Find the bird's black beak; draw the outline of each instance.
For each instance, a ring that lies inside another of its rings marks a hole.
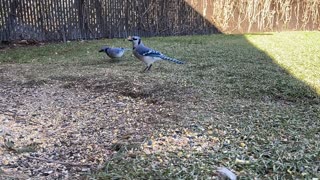
[[[102,50],[99,50],[99,52],[104,52],[104,49],[100,49]]]

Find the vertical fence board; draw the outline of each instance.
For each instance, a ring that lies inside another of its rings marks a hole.
[[[33,32],[35,35],[36,33],[38,37],[36,38],[39,38],[38,29],[39,31],[39,24],[38,24],[39,22],[37,16],[38,12],[37,8],[37,4],[36,1],[38,0],[34,0],[32,1],[31,2],[31,6],[32,22],[31,27],[33,27],[32,30],[33,28]]]
[[[9,14],[10,12],[9,7],[9,3],[8,1],[4,1],[3,3],[4,13],[4,32],[7,38],[9,38],[6,40],[10,40],[10,30],[11,30],[9,22]]]
[[[7,38],[4,31],[5,28],[3,27],[5,26],[4,21],[5,17],[4,19],[4,11],[5,13],[4,6],[3,7],[4,3],[3,1],[5,0],[0,0],[0,5],[1,3],[0,10],[0,39],[7,39]]]

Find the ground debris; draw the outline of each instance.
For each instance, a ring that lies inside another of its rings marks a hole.
[[[110,87],[116,89],[105,91],[103,86],[110,86],[106,82],[95,82],[92,80],[92,86],[80,85],[88,83],[80,79],[71,79],[77,86],[70,88],[66,88],[60,85],[66,81],[57,81],[56,79],[43,81],[48,83],[36,83],[27,80],[27,84],[9,81],[4,82],[0,88],[1,93],[0,98],[1,112],[0,117],[1,125],[0,134],[1,132],[0,140],[3,144],[0,149],[2,166],[4,171],[9,172],[15,171],[24,172],[23,176],[32,177],[45,177],[50,179],[75,177],[95,171],[103,166],[113,154],[117,152],[117,144],[126,149],[130,147],[139,148],[140,145],[153,130],[151,121],[158,121],[164,114],[165,108],[161,111],[155,111],[157,105],[149,103],[140,96],[132,96],[128,95],[123,91],[129,91],[129,87],[118,91],[114,84]],[[1,174],[3,177],[8,175]],[[125,84],[120,83],[121,86]]]

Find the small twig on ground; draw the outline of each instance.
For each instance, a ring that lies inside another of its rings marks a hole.
[[[92,164],[85,164],[73,163],[67,162],[57,161],[49,159],[34,157],[29,156],[25,155],[23,156],[29,159],[33,159],[41,161],[45,161],[46,162],[60,164],[68,166],[92,166]]]

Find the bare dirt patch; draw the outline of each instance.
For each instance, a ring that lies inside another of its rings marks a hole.
[[[133,82],[118,79],[113,77],[103,80],[96,80],[89,77],[63,76],[53,76],[43,79],[27,77],[23,75],[28,67],[12,66],[8,69],[2,68],[1,72],[0,99],[1,145],[0,149],[3,177],[10,178],[21,178],[30,177],[55,179],[60,178],[81,177],[98,169],[116,152],[124,148],[136,148],[152,134],[156,124],[172,121],[172,113],[176,109],[169,104],[161,103],[161,99],[153,98],[152,95],[157,87],[146,88]],[[13,73],[20,70],[22,73]]]

